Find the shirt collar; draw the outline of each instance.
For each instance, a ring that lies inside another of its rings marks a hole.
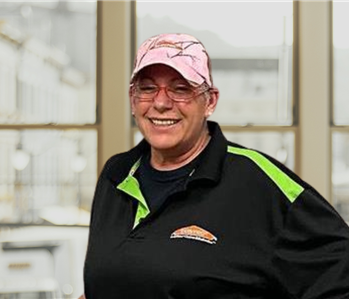
[[[226,156],[228,143],[221,130],[218,124],[212,121],[208,121],[208,127],[211,137],[210,141],[199,157],[199,161],[195,170],[191,177],[191,181],[199,179],[207,179],[216,182],[220,181],[222,171],[223,163]]]
[[[217,123],[212,121],[208,121],[208,125],[209,133],[211,136],[210,142],[199,156],[199,160],[194,172],[191,175],[190,181],[201,179],[207,179],[216,182],[220,180],[224,159],[226,155],[228,143]],[[120,183],[129,173],[132,168],[142,156],[150,152],[150,146],[144,138],[139,144],[126,153],[112,157],[106,164],[105,169],[103,173],[116,184]],[[115,159],[118,159],[117,167],[115,163]]]

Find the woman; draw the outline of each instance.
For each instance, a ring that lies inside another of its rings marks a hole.
[[[251,298],[255,299],[282,298],[342,299],[349,298],[349,228],[329,204],[311,187],[280,163],[263,154],[226,141],[217,123],[206,120],[216,108],[219,94],[211,79],[210,60],[203,45],[194,37],[184,34],[163,34],[151,38],[144,42],[138,51],[130,84],[130,96],[132,113],[145,140],[128,152],[115,155],[107,162],[97,184],[92,210],[89,242],[84,271],[86,299],[124,299],[185,298],[196,299]]]

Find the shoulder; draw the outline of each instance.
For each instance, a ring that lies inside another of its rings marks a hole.
[[[103,169],[100,176],[108,178],[112,177],[115,172],[116,169],[119,169],[120,171],[120,167],[128,163],[126,162],[131,158],[130,151],[126,151],[128,152],[119,153],[114,155],[108,159],[104,165]]]
[[[248,177],[249,182],[259,182],[261,185],[265,183],[271,187],[276,188],[284,194],[290,202],[294,202],[302,192],[310,186],[303,181],[302,179],[286,166],[270,156],[262,152],[252,149],[246,148],[237,144],[229,142],[227,148],[227,160],[230,167],[235,167],[242,176]]]
[[[149,146],[144,139],[141,143],[129,150],[112,156],[106,162],[101,173],[100,177],[106,179],[114,181],[112,182],[117,182],[124,178],[129,172],[132,167],[140,157],[149,151]]]

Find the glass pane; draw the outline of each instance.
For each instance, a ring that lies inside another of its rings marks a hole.
[[[222,124],[231,125],[261,124],[282,125],[292,125],[292,55],[293,33],[293,2],[236,2],[200,2],[200,4],[193,2],[145,2],[137,2],[137,39],[138,47],[146,38],[160,33],[173,32],[180,32],[192,34],[203,42],[212,60],[214,84],[220,89],[220,98],[218,106],[212,118]]]
[[[96,119],[95,78],[96,50],[96,1],[84,2],[64,2],[56,0],[48,2],[32,2],[28,1],[0,2],[0,123],[10,124],[21,123],[47,123],[72,124],[95,123]]]
[[[233,142],[241,145],[245,147],[257,150],[267,154],[272,157],[284,164],[290,169],[294,170],[295,160],[295,155],[294,151],[295,145],[295,140],[294,133],[290,132],[285,133],[273,132],[252,132],[240,133],[224,132],[227,139]]]
[[[349,147],[349,133],[344,133],[334,132],[332,138],[332,150],[333,154],[332,161],[332,194],[333,204],[345,220],[349,222],[349,153],[348,149]]]
[[[273,157],[294,171],[295,159],[295,155],[294,150],[295,140],[294,133],[290,132],[283,133],[275,132],[248,132],[244,133],[228,132],[227,131],[223,133],[228,140],[246,147],[261,151]],[[143,138],[142,134],[138,130],[134,134],[134,144],[138,144]]]
[[[96,182],[97,170],[97,153],[96,149],[97,139],[97,132],[93,130],[25,130],[21,131],[3,130],[0,133],[0,223],[27,223],[80,224],[87,225],[89,221],[89,212]]]
[[[333,6],[333,62],[334,74],[333,72],[334,80],[333,79],[334,87],[334,123],[337,125],[349,125],[349,74],[349,41],[348,37],[349,19],[348,17],[349,13],[349,2],[340,2],[334,1]]]

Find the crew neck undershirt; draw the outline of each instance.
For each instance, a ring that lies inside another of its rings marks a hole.
[[[198,159],[198,156],[192,161],[185,165],[177,169],[171,170],[162,171],[158,170],[151,166],[150,161],[150,154],[142,157],[141,164],[136,172],[136,176],[140,184],[141,190],[151,212],[159,207],[160,207],[169,196],[178,190],[178,188],[184,184],[188,178],[192,170],[194,169]]]

